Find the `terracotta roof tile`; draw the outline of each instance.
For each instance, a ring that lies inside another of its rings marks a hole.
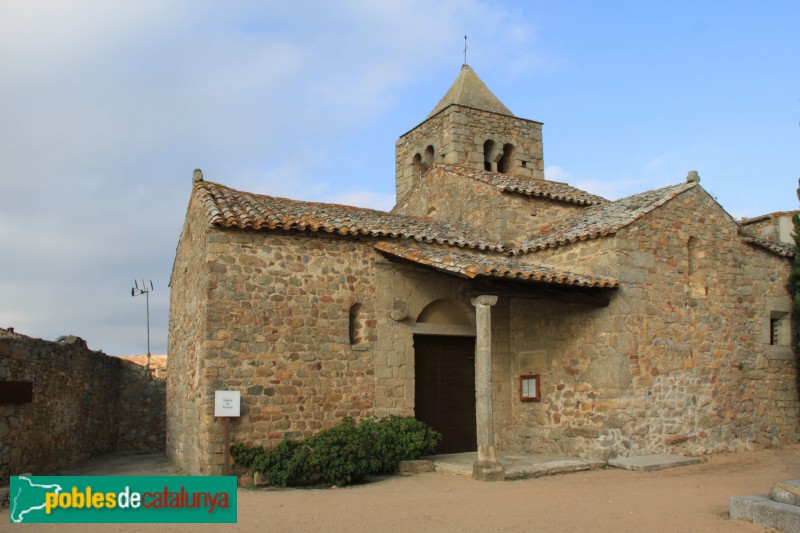
[[[589,287],[614,288],[618,286],[617,280],[601,276],[578,274],[543,265],[523,265],[507,256],[496,254],[491,256],[443,247],[409,245],[385,241],[374,244],[375,249],[387,254],[419,264],[429,266],[447,272],[460,275],[471,279],[483,277],[506,279],[536,283]]]
[[[800,214],[800,211],[796,210],[791,211],[781,211],[769,213],[754,217],[748,218],[743,218],[738,221],[740,226],[745,226],[760,222],[767,220],[778,218],[783,216],[787,216],[791,217],[796,214]]]
[[[611,202],[603,203],[589,207],[577,215],[537,229],[533,234],[526,238],[515,248],[508,251],[515,254],[525,253],[574,242],[613,234],[653,210],[695,186],[697,182],[689,182],[645,192]]]
[[[740,233],[741,238],[746,242],[765,249],[777,255],[784,257],[791,258],[795,257],[795,248],[791,244],[769,239],[760,238],[746,233]]]
[[[503,192],[520,194],[526,196],[544,198],[581,205],[595,205],[607,203],[606,199],[560,182],[527,178],[521,178],[483,170],[479,170],[456,165],[437,164],[435,168],[440,168],[448,172],[471,178],[491,185]]]
[[[422,218],[398,215],[380,211],[342,205],[299,201],[238,191],[212,182],[202,181],[195,184],[195,191],[205,208],[210,224],[230,228],[248,228],[256,230],[284,230],[334,233],[344,235],[409,238],[417,241],[484,250],[503,251],[501,243],[486,240],[468,228]]]

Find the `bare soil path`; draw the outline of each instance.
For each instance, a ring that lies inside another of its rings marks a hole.
[[[644,531],[667,532],[764,532],[763,527],[727,518],[729,496],[766,493],[776,481],[800,478],[800,446],[796,445],[785,449],[712,456],[703,464],[652,472],[636,472],[608,469],[508,482],[483,483],[464,477],[431,473],[405,477],[396,476],[349,488],[285,490],[239,489],[239,524],[223,525],[117,525],[8,525],[8,510],[0,511],[0,530],[77,532],[92,531],[139,531],[164,533],[172,531],[284,531],[346,532],[357,531],[476,531],[639,532]]]

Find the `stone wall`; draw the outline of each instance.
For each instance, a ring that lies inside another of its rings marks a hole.
[[[205,331],[208,292],[211,288],[208,284],[208,263],[204,256],[208,247],[207,238],[208,225],[201,208],[192,198],[177,250],[170,282],[170,300],[168,353],[175,355],[169,358],[168,365],[169,380],[167,384],[167,428],[166,451],[171,461],[187,472],[198,473],[200,462],[198,444],[200,436],[198,403],[201,395],[201,352]]]
[[[701,188],[694,188],[612,236],[598,240],[593,249],[589,241],[551,251],[549,261],[571,263],[573,253],[585,258],[588,268],[619,277],[621,287],[607,309],[519,300],[511,302],[512,389],[519,373],[541,373],[543,394],[541,403],[523,403],[512,400],[512,426],[500,430],[501,443],[507,448],[598,457],[663,451],[697,454],[797,442],[800,428],[799,402],[794,385],[797,370],[790,351],[769,345],[767,326],[771,307],[788,298],[784,282],[789,274],[789,261],[740,241],[735,223]],[[608,248],[615,249],[616,262],[609,261]],[[597,262],[593,264],[591,251],[597,252]]]
[[[224,425],[214,417],[214,390],[237,390],[241,392],[241,417],[230,420],[231,441],[249,444],[275,445],[285,438],[306,436],[338,423],[345,415],[358,418],[374,414],[375,379],[373,361],[376,338],[374,260],[377,256],[369,243],[336,237],[213,229],[205,229],[198,224],[192,231],[207,231],[206,235],[192,238],[207,241],[205,258],[191,245],[185,229],[174,272],[170,349],[182,355],[171,360],[170,375],[184,374],[190,377],[170,383],[170,402],[187,402],[192,406],[182,412],[171,405],[168,439],[170,454],[176,464],[192,474],[220,474],[224,464]],[[353,344],[350,336],[351,311],[358,315],[359,331]],[[197,425],[188,423],[189,411],[194,409]],[[196,450],[196,462],[187,455],[190,445]]]
[[[435,164],[433,169],[422,175],[417,184],[395,207],[393,211],[400,214],[430,218],[467,226],[482,234],[484,238],[502,243],[529,236],[532,228],[545,226],[582,211],[586,207],[542,198],[533,198],[519,194],[501,192],[495,186],[463,175],[459,167],[444,167]]]
[[[165,436],[164,416],[165,386],[163,380],[153,378],[140,366],[87,348],[82,340],[72,336],[70,343],[60,343],[31,338],[0,328],[0,388],[3,381],[27,381],[33,384],[33,402],[17,404],[0,404],[0,485],[8,484],[9,476],[27,472],[39,475],[83,461],[98,455],[115,451],[151,451],[163,449]]]
[[[414,156],[419,153],[424,156],[426,148],[430,145],[435,149],[435,162],[459,165],[484,170],[484,143],[491,139],[501,150],[505,143],[513,144],[515,148],[508,173],[515,176],[542,179],[544,170],[542,140],[542,123],[456,105],[451,105],[399,138],[396,144],[396,184],[398,202],[418,183],[420,168],[414,165]]]

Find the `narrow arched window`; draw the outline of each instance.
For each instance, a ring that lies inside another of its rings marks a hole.
[[[412,182],[415,186],[417,184],[421,176],[426,170],[423,164],[421,154],[417,153],[413,158],[412,163],[412,171],[413,173],[412,178]]]
[[[484,169],[488,171],[492,171],[493,170],[492,166],[494,154],[495,147],[495,143],[491,140],[487,140],[484,144],[483,148],[484,150]]]
[[[349,313],[349,341],[351,345],[357,345],[362,343],[364,339],[364,323],[363,319],[362,306],[359,302],[351,306]]]
[[[430,145],[426,148],[423,162],[424,166],[428,169],[432,168],[435,156],[435,151],[432,145]]]

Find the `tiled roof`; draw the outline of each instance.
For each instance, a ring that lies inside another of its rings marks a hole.
[[[482,277],[506,279],[529,282],[572,286],[614,288],[618,286],[617,280],[601,276],[577,274],[542,265],[520,265],[507,256],[496,255],[488,256],[450,248],[425,246],[406,245],[395,242],[379,242],[373,247],[384,253],[419,264],[429,266],[447,272],[464,276],[471,279]]]
[[[773,217],[770,213],[750,218],[744,218],[738,221],[739,226],[744,226],[764,221],[769,220]]]
[[[606,199],[560,182],[525,178],[520,178],[498,173],[483,170],[479,170],[455,165],[437,164],[435,168],[440,168],[448,172],[465,176],[491,185],[503,192],[515,193],[531,197],[538,197],[582,205],[596,205],[609,202]]]
[[[744,241],[765,249],[782,257],[793,258],[795,255],[795,248],[790,244],[770,239],[759,238],[746,233],[742,233],[741,236]]]
[[[410,238],[417,241],[484,250],[503,251],[502,244],[486,240],[470,229],[428,219],[391,214],[386,212],[342,205],[299,201],[238,191],[212,182],[200,181],[195,186],[195,191],[206,210],[209,222],[213,225],[230,228],[248,228],[256,230],[281,230],[335,233],[343,235]]]
[[[739,225],[742,226],[750,225],[756,223],[785,216],[791,217],[796,214],[800,214],[800,211],[796,210],[791,211],[781,211],[765,214],[758,216],[750,218],[744,218],[738,221]]]
[[[541,228],[521,242],[517,248],[508,251],[516,254],[529,252],[574,242],[613,234],[658,207],[695,186],[697,182],[688,182],[642,193],[618,200],[589,207],[577,215]]]

